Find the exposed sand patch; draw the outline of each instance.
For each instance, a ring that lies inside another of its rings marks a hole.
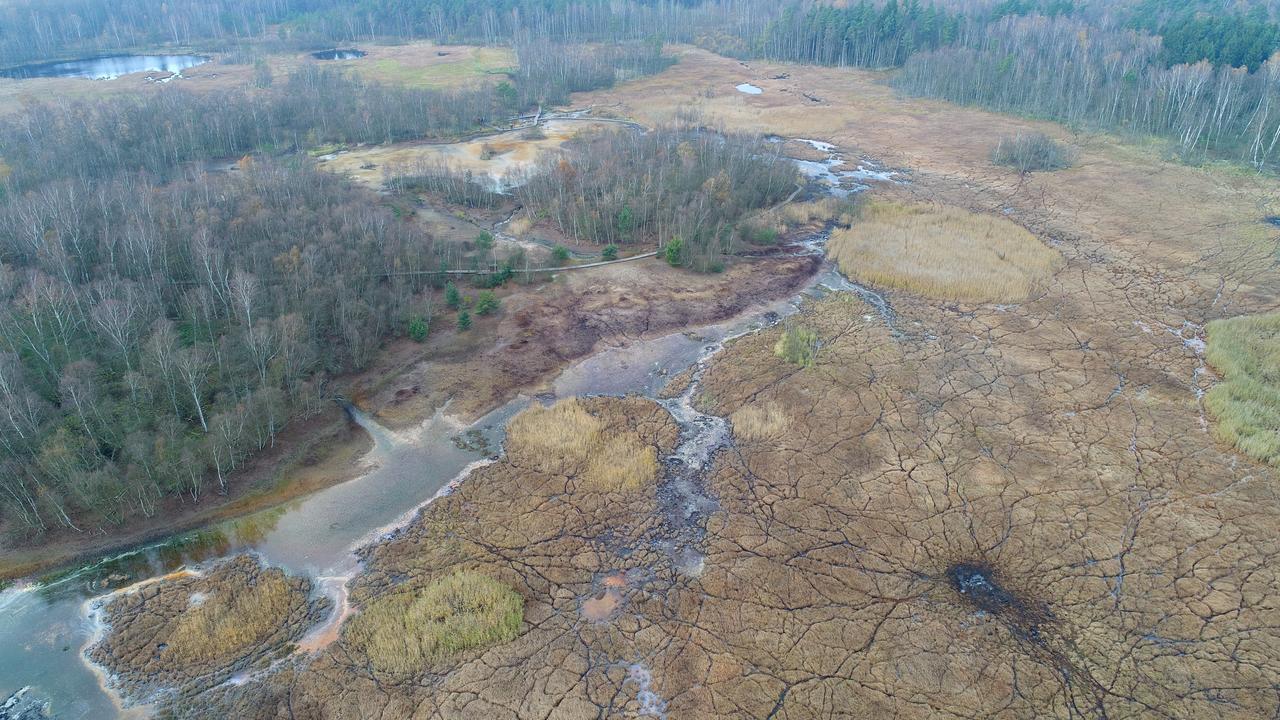
[[[517,130],[458,143],[415,142],[360,147],[321,158],[321,166],[346,175],[367,185],[380,186],[388,178],[411,174],[423,164],[444,164],[457,170],[473,172],[477,180],[487,182],[492,189],[501,190],[519,182],[519,174],[531,169],[544,154],[554,151],[580,132],[605,127],[606,123],[571,120],[551,120],[541,125],[545,137],[530,140],[523,137],[525,130]]]

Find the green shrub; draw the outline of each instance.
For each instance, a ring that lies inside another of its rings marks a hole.
[[[459,331],[466,331],[470,329],[472,322],[470,312],[464,308],[459,314],[457,320],[457,327]]]
[[[475,244],[479,249],[487,251],[493,248],[495,243],[494,235],[487,231],[483,231],[476,237]]]
[[[612,243],[605,246],[602,251],[602,258],[607,261],[617,260],[618,256],[619,250],[617,245]]]
[[[497,310],[499,306],[499,301],[492,291],[486,291],[479,293],[474,307],[477,314],[482,316],[491,314]]]
[[[427,320],[421,316],[415,316],[409,320],[407,332],[408,337],[415,342],[420,343],[425,342],[429,333],[429,325]]]
[[[565,246],[557,244],[552,250],[552,257],[557,265],[562,265],[568,261],[570,256],[570,252]]]
[[[667,263],[672,266],[679,266],[682,264],[683,246],[683,240],[678,236],[671,239],[665,247],[663,256]]]
[[[789,362],[806,368],[814,366],[819,344],[819,339],[815,330],[799,325],[790,325],[784,331],[774,349],[776,354]]]
[[[1015,168],[1024,173],[1035,171],[1048,171],[1064,169],[1071,166],[1075,159],[1071,150],[1057,142],[1045,134],[1039,132],[1002,137],[992,153],[992,161],[997,164]]]
[[[447,306],[453,309],[457,309],[461,304],[461,295],[453,281],[448,281],[445,287],[445,299]]]

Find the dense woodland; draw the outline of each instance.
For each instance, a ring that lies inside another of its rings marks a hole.
[[[754,138],[703,131],[658,129],[644,134],[620,129],[577,140],[564,157],[546,160],[516,192],[527,214],[549,217],[567,236],[598,244],[678,243],[668,260],[704,271],[717,269],[740,232],[739,223],[749,211],[779,203],[796,189],[797,172],[794,164],[779,154],[776,146]]]
[[[195,503],[206,493],[225,491],[229,476],[252,453],[270,445],[289,419],[314,412],[326,402],[325,377],[365,367],[392,324],[407,315],[422,276],[380,277],[390,271],[437,267],[433,242],[344,181],[301,162],[257,165],[234,175],[208,175],[158,186],[132,174],[105,181],[61,180],[7,200],[0,213],[0,382],[0,492],[9,515],[33,530],[59,525],[88,529],[156,513],[163,495],[181,495]]]
[[[0,196],[0,505],[10,528],[95,530],[154,515],[174,497],[193,504],[210,492],[225,493],[245,459],[272,444],[283,426],[332,402],[326,378],[364,368],[388,336],[427,331],[429,313],[420,294],[433,272],[468,262],[454,245],[438,246],[397,209],[343,179],[315,170],[304,151],[326,144],[454,137],[506,121],[520,110],[669,64],[654,43],[568,49],[530,38],[517,48],[523,66],[509,81],[456,91],[415,90],[370,83],[338,70],[308,68],[260,87],[204,95],[173,88],[143,96],[31,106],[0,121],[0,153],[10,170]]]
[[[283,425],[322,407],[327,378],[367,366],[382,341],[420,320],[415,299],[425,276],[411,274],[466,262],[402,220],[389,205],[309,166],[303,152],[325,145],[460,136],[588,89],[664,68],[663,41],[693,42],[736,57],[892,68],[891,82],[910,92],[1100,128],[1166,137],[1190,159],[1226,157],[1270,171],[1280,149],[1280,35],[1276,3],[1204,0],[862,0],[837,7],[817,2],[654,0],[170,0],[13,0],[0,7],[0,61],[11,62],[156,46],[233,50],[236,57],[343,42],[417,38],[510,44],[520,64],[507,80],[451,91],[390,87],[335,70],[307,68],[279,79],[260,74],[254,87],[200,95],[174,87],[140,97],[36,103],[0,120],[0,498],[9,527],[93,529],[156,513],[168,497],[190,501],[226,489],[245,459],[272,443]],[[704,131],[607,132],[540,168],[515,192],[526,211],[548,218],[569,236],[603,245],[658,243],[673,263],[713,271],[743,231],[743,215],[783,199],[794,187],[795,171],[760,142]],[[430,189],[466,205],[506,201],[468,179],[439,169],[408,179],[401,189]],[[236,172],[207,173],[249,154]]]

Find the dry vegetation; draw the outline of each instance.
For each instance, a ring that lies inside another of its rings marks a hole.
[[[625,427],[612,427],[575,398],[561,401],[549,407],[535,405],[513,419],[510,426],[507,450],[514,461],[543,473],[575,477],[590,489],[608,492],[633,491],[649,485],[657,477],[658,465],[656,448],[643,442],[636,434]]]
[[[818,365],[802,372],[773,352],[784,326],[741,337],[710,361],[699,388],[704,410],[734,419],[737,446],[720,454],[701,480],[717,505],[685,546],[701,554],[696,578],[679,573],[661,539],[673,515],[659,493],[594,494],[513,454],[479,471],[394,538],[372,548],[352,596],[376,596],[424,586],[451,568],[477,566],[519,589],[529,622],[521,636],[424,685],[390,687],[364,675],[365,660],[334,648],[303,669],[225,691],[224,705],[193,716],[277,718],[306,707],[306,717],[692,717],[1233,718],[1275,717],[1280,664],[1273,609],[1278,595],[1275,472],[1216,443],[1196,412],[1200,359],[1177,332],[1229,307],[1240,313],[1274,308],[1280,286],[1273,267],[1222,249],[1257,231],[1258,197],[1275,197],[1274,180],[1163,164],[1152,155],[1094,139],[1072,172],[1025,175],[990,164],[997,137],[1026,129],[1030,122],[932,102],[897,98],[870,73],[732,61],[691,51],[671,72],[581,101],[623,101],[620,112],[650,119],[698,96],[734,126],[817,137],[872,152],[887,166],[911,169],[911,183],[893,192],[994,214],[1006,209],[1019,224],[1060,240],[1068,269],[1053,276],[1042,295],[1012,307],[956,308],[910,292],[892,295],[894,328],[872,307],[845,293],[806,305],[798,319],[824,340]],[[577,400],[605,426],[623,422],[675,441],[666,411],[630,398]],[[986,572],[986,585],[956,583],[956,568]],[[604,318],[622,299],[610,289],[595,311]],[[745,97],[732,86],[750,80],[765,94]],[[789,425],[780,437],[769,426],[780,413]]]
[[[792,230],[830,223],[838,227],[849,227],[854,223],[859,212],[859,206],[852,200],[828,197],[801,202],[788,202],[755,214],[747,220],[746,225],[753,231],[751,239],[759,241],[761,231],[770,231],[775,237]]]
[[[103,611],[110,629],[103,641],[89,650],[90,657],[112,670],[127,697],[136,699],[161,689],[187,694],[212,686],[234,673],[283,650],[328,611],[328,600],[311,596],[311,584],[307,579],[287,576],[281,569],[263,567],[251,556],[241,555],[219,564],[202,575],[179,574],[113,597]]]
[[[1280,465],[1280,312],[1215,321],[1208,325],[1207,359],[1223,377],[1223,381],[1213,387],[1206,396],[1206,405],[1216,420],[1215,430],[1219,437],[1253,458],[1275,465]]]
[[[1074,160],[1072,151],[1042,132],[1002,137],[992,152],[992,161],[997,164],[1012,167],[1022,172],[1061,170],[1071,166]]]
[[[478,181],[497,184],[507,178],[531,170],[542,155],[558,150],[567,141],[582,132],[608,126],[585,121],[551,121],[544,123],[543,137],[532,140],[523,137],[525,131],[514,131],[458,143],[411,142],[357,147],[320,158],[321,167],[343,174],[359,182],[378,187],[386,180],[406,175],[421,174],[424,170],[445,167],[461,172],[471,171]]]
[[[870,203],[862,212],[862,219],[849,229],[833,232],[829,251],[845,274],[862,282],[918,293],[936,299],[979,303],[1024,301],[1043,288],[1062,263],[1061,254],[1040,242],[1033,234],[1006,219],[971,213],[962,209],[937,205],[903,204],[880,201]]]
[[[790,427],[790,421],[784,408],[775,402],[767,402],[760,405],[745,405],[733,412],[730,416],[734,435],[739,441],[752,442],[775,442],[785,437]]]
[[[350,620],[344,632],[344,642],[349,647],[365,654],[376,670],[394,673],[417,674],[433,670],[441,670],[467,652],[510,641],[518,635],[523,620],[524,600],[518,592],[494,579],[474,571],[458,571],[434,580],[419,592],[401,592],[375,600]]]

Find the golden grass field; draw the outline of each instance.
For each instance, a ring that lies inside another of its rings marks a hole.
[[[996,302],[1022,302],[1043,289],[1054,273],[1064,265],[1061,255],[1021,227],[1001,217],[975,214],[956,207],[875,201],[864,207],[861,219],[849,228],[834,231],[829,242],[829,254],[848,277],[877,286],[903,290],[938,299],[973,303]]]
[[[515,590],[483,574],[463,570],[435,579],[419,592],[404,592],[377,599],[350,620],[344,631],[344,643],[365,653],[376,670],[397,673],[420,673],[429,668],[441,669],[451,661],[469,651],[512,640],[518,635],[523,620],[524,600]]]
[[[546,407],[535,404],[510,421],[507,452],[522,463],[544,473],[578,477],[588,489],[610,492],[633,491],[648,487],[657,476],[658,466],[656,448],[644,443],[632,432],[610,428],[577,399],[571,398]]]
[[[1210,389],[1206,397],[1206,405],[1215,418],[1217,435],[1251,457],[1273,465],[1280,465],[1280,312],[1218,320],[1207,326],[1207,360],[1222,376],[1222,381]]]

